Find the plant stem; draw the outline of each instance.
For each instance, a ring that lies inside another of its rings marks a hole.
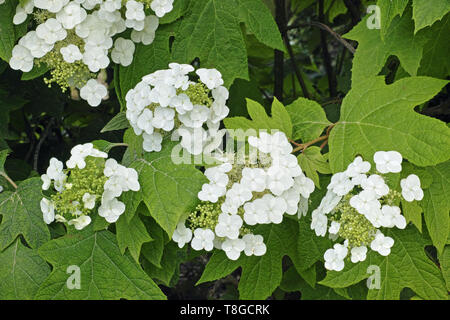
[[[46,128],[43,134],[40,138],[35,150],[34,157],[34,161],[33,168],[37,173],[38,169],[38,163],[40,150],[43,143],[46,139],[50,132],[50,130],[53,124],[54,118],[51,118],[48,123]]]
[[[5,172],[1,171],[0,171],[0,176],[3,176],[16,190],[18,187],[17,185]]]
[[[304,150],[310,146],[318,142],[323,141],[324,141],[320,147],[321,148],[323,148],[328,140],[328,138],[330,134],[331,129],[336,125],[334,124],[330,124],[332,125],[328,126],[327,130],[325,135],[315,139],[303,144],[300,144],[290,139],[290,142],[297,146],[297,147],[293,149],[292,153],[294,153],[298,151]]]
[[[328,78],[330,97],[334,98],[337,94],[337,80],[332,66],[331,59],[328,48],[327,39],[327,33],[321,27],[320,33],[322,52],[326,71]],[[324,24],[325,20],[324,11],[324,0],[319,0],[319,19],[320,23]]]
[[[299,28],[299,27],[314,26],[319,28],[329,33],[347,49],[353,54],[354,54],[356,50],[349,42],[344,39],[336,32],[328,26],[325,24],[320,22],[314,21],[310,22],[308,22],[290,25],[287,29],[287,30]]]
[[[275,50],[274,51],[274,96],[280,101],[282,101],[283,95],[284,68],[284,55],[283,51]],[[275,8],[276,22],[278,26],[280,31],[282,31],[285,25],[284,16],[285,18],[285,0],[275,0]]]

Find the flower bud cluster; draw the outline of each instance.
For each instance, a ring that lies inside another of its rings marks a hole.
[[[367,255],[368,247],[382,255],[386,256],[390,254],[394,241],[391,237],[385,236],[379,228],[395,228],[403,229],[408,225],[398,205],[402,197],[405,201],[423,200],[423,192],[420,185],[420,180],[416,175],[412,174],[400,182],[401,192],[390,188],[385,180],[388,174],[401,173],[403,157],[396,151],[379,151],[374,154],[374,161],[377,169],[371,174],[371,164],[358,155],[344,172],[340,172],[333,175],[326,194],[319,206],[312,213],[312,220],[311,227],[318,236],[324,236],[328,232],[331,239],[338,242],[324,253],[325,267],[330,270],[341,271],[345,266],[344,260],[350,253],[350,260],[354,263],[365,260]]]
[[[92,222],[91,215],[97,207],[99,216],[104,217],[107,222],[111,223],[116,222],[125,209],[125,204],[118,200],[123,192],[140,190],[137,172],[131,168],[127,168],[119,164],[113,159],[109,159],[107,154],[94,148],[92,143],[75,146],[71,151],[71,157],[66,163],[67,169],[63,168],[63,163],[55,158],[52,158],[45,174],[41,176],[43,182],[42,189],[47,191],[53,186],[54,191],[49,198],[43,197],[40,203],[41,209],[45,223],[49,224],[54,221],[66,223],[73,226],[80,231]]]

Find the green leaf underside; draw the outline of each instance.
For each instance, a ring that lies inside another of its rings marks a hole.
[[[52,272],[39,289],[36,295],[36,299],[102,299],[137,299],[152,300],[165,299],[164,295],[158,287],[135,262],[129,254],[122,255],[114,235],[108,231],[93,232],[89,227],[82,231],[48,242],[39,249],[39,254],[53,266]],[[80,270],[80,289],[69,289],[67,283],[71,274],[66,272],[69,266],[78,266]]]
[[[330,150],[330,166],[333,172],[343,171],[356,155],[360,154],[367,160],[371,160],[375,152],[381,150],[396,150],[412,163],[421,166],[434,165],[450,158],[450,130],[442,121],[415,113],[413,107],[427,101],[437,94],[447,82],[441,80],[424,77],[413,77],[402,79],[390,85],[385,85],[383,77],[374,77],[355,85],[343,100],[340,120],[331,131],[329,140]]]

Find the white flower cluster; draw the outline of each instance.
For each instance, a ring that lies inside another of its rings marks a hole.
[[[384,256],[389,255],[394,242],[392,238],[384,235],[378,228],[395,228],[404,229],[407,223],[398,206],[400,199],[400,193],[395,190],[391,190],[385,181],[383,175],[402,172],[402,155],[396,151],[379,151],[374,154],[374,161],[376,165],[376,173],[370,173],[371,164],[359,156],[347,167],[346,171],[337,173],[333,175],[326,194],[319,206],[312,213],[312,220],[311,227],[318,236],[324,236],[328,230],[331,239],[335,240],[339,238],[345,239],[344,244],[337,243],[324,253],[325,267],[330,270],[341,271],[344,267],[344,260],[350,251],[351,261],[355,263],[366,260],[367,246]],[[413,174],[401,180],[401,194],[406,201],[420,200],[424,197],[419,178]],[[328,224],[330,215],[331,225]]]
[[[67,168],[65,171],[63,163],[55,158],[51,158],[50,163],[45,174],[41,176],[43,182],[42,189],[47,191],[52,185],[56,192],[50,199],[44,197],[40,203],[44,221],[49,224],[54,221],[66,223],[73,226],[79,231],[91,223],[91,219],[89,215],[96,206],[99,198],[98,214],[110,223],[116,222],[121,214],[125,211],[125,205],[117,199],[123,192],[139,190],[138,174],[134,169],[125,167],[119,164],[113,159],[108,159],[107,153],[96,150],[91,142],[73,147],[71,151],[71,157],[66,163]]]
[[[136,43],[142,43],[147,46],[153,42],[160,18],[173,9],[173,0],[30,0],[20,1],[12,22],[17,25],[25,22],[29,14],[35,13],[37,18],[38,26],[21,38],[12,51],[12,57],[9,63],[11,68],[25,72],[31,71],[34,65],[34,59],[41,59],[53,50],[61,57],[60,59],[69,64],[75,63],[87,66],[87,74],[76,76],[81,78],[81,82],[74,79],[66,79],[71,86],[83,89],[80,96],[92,106],[98,106],[103,98],[107,96],[104,86],[95,82],[87,81],[92,75],[107,67],[110,63],[109,53],[113,62],[128,67],[132,62]],[[121,34],[131,28],[131,40],[120,36],[113,39],[116,35]],[[145,8],[149,5],[156,15],[146,15]],[[53,60],[43,60],[49,63],[57,63]],[[73,73],[80,73],[80,69],[74,69]],[[75,77],[72,73],[67,77]]]
[[[177,133],[181,138],[181,145],[192,154],[200,154],[203,150],[204,146],[217,138],[221,121],[228,115],[229,110],[226,104],[229,94],[228,90],[224,87],[221,73],[215,69],[199,69],[195,72],[199,78],[198,82],[191,81],[188,74],[195,70],[191,65],[171,63],[169,69],[157,71],[142,78],[135,88],[129,91],[126,96],[127,109],[126,116],[137,135],[142,135],[144,140],[143,147],[146,152],[160,151],[164,132],[169,132],[175,129]],[[206,123],[207,129],[203,127]]]
[[[205,175],[210,182],[203,185],[202,189],[198,194],[198,198],[207,203],[217,204],[219,208],[218,218],[211,228],[196,228],[193,233],[185,225],[185,221],[179,224],[172,238],[181,246],[192,240],[191,245],[194,250],[203,250],[210,251],[215,247],[224,251],[229,259],[234,260],[238,259],[242,251],[248,256],[253,255],[259,256],[265,254],[266,248],[261,235],[255,235],[250,232],[251,228],[258,224],[278,224],[282,222],[284,214],[293,215],[299,213],[299,202],[306,202],[314,188],[314,182],[304,175],[295,156],[291,154],[292,148],[284,133],[278,132],[271,134],[261,132],[259,137],[249,137],[248,141],[250,145],[258,150],[258,158],[257,165],[244,164],[240,166],[225,162],[217,166],[205,169]]]

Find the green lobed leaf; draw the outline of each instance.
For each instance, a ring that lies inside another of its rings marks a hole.
[[[142,254],[148,262],[157,267],[161,269],[161,262],[164,251],[165,244],[169,241],[167,236],[162,228],[150,217],[142,217],[144,223],[146,227],[148,232],[153,239],[153,241],[144,243],[141,250]]]
[[[416,201],[412,202],[407,202],[403,198],[401,202],[402,206],[402,214],[403,214],[405,218],[407,223],[412,222],[417,228],[421,233],[422,231],[422,214],[423,210],[419,204]]]
[[[129,222],[124,214],[122,215],[116,223],[116,233],[118,245],[122,254],[125,252],[126,248],[130,251],[131,255],[135,260],[138,264],[142,245],[145,243],[153,240],[147,231],[144,224],[141,219],[139,215],[135,215]]]
[[[168,24],[173,22],[183,16],[189,8],[190,0],[176,0],[178,1],[174,1],[172,10],[164,15],[163,17],[159,19],[159,23],[162,24]]]
[[[176,34],[172,52],[174,60],[183,63],[189,63],[196,58],[199,58],[202,66],[206,68],[215,68],[221,72],[224,78],[225,86],[229,87],[236,78],[248,79],[248,73],[247,56],[245,44],[239,24],[239,8],[236,0],[196,0],[192,4],[188,14],[182,19]]]
[[[244,22],[248,29],[260,42],[269,47],[283,51],[285,50],[282,38],[275,21],[268,7],[260,0],[238,0],[240,18],[242,22]]]
[[[330,152],[329,160],[332,171],[336,172],[344,170],[357,154],[361,154],[365,160],[371,160],[374,153],[380,150],[396,150],[412,163],[421,166],[434,165],[450,158],[450,130],[442,121],[415,113],[413,107],[427,101],[437,94],[447,81],[424,77],[412,77],[399,80],[393,84],[385,85],[383,77],[374,77],[354,85],[352,89],[343,100],[340,120],[331,131],[329,140]]]
[[[433,181],[429,188],[424,190],[424,199],[418,203],[423,207],[425,222],[434,246],[441,252],[446,244],[448,233],[450,226],[449,211],[450,213],[450,200],[449,196],[450,192],[450,161],[439,164],[433,167],[426,167],[427,172],[431,174]]]
[[[125,129],[129,127],[130,125],[125,112],[120,112],[111,119],[105,126],[101,131],[101,133],[107,132],[110,131]]]
[[[323,261],[324,252],[332,246],[331,242],[328,238],[316,236],[315,232],[310,228],[311,221],[309,213],[307,217],[302,217],[300,221],[300,227],[298,241],[298,247],[300,259],[299,270],[304,270],[311,267],[315,263],[318,261]]]
[[[174,164],[172,160],[172,149],[179,143],[165,140],[161,152],[156,152],[146,153],[132,162],[130,166],[136,169],[139,175],[142,197],[149,210],[151,215],[157,222],[167,233],[171,237],[179,221],[182,216],[189,213],[195,206],[198,201],[197,195],[206,179],[202,173],[196,169],[194,164]]]
[[[293,132],[292,137],[295,141],[301,139],[302,141],[307,142],[319,137],[322,132],[327,126],[331,125],[327,118],[324,110],[317,102],[303,98],[299,98],[285,108],[290,115],[293,127]]]
[[[377,3],[380,9],[380,20],[381,28],[380,30],[381,34],[381,38],[384,39],[391,23],[394,18],[399,15],[401,16],[409,2],[409,0],[378,0]]]
[[[334,19],[341,14],[345,14],[348,10],[344,2],[345,1],[325,0],[324,5],[325,12],[328,16],[328,20],[332,23]]]
[[[397,56],[400,61],[402,67],[411,75],[416,76],[423,53],[424,45],[428,39],[426,34],[422,33],[414,35],[414,24],[411,15],[411,10],[407,10],[401,17],[397,15],[391,22],[383,41],[380,29],[369,29],[366,24],[367,19],[364,19],[348,33],[344,37],[358,42],[358,47],[353,59],[352,78],[352,83],[356,84],[371,76],[376,76],[381,70],[389,56],[393,55]]]
[[[175,242],[171,241],[164,247],[162,258],[161,256],[160,266],[155,266],[147,260],[145,258],[143,263],[144,269],[151,278],[159,280],[163,285],[170,287],[175,283],[178,277],[179,273],[179,265],[182,261],[185,256],[185,250],[180,249]]]
[[[241,260],[244,258],[241,258],[235,261],[228,259],[224,251],[215,250],[211,256],[200,278],[197,283],[197,285],[203,283],[223,278],[228,275],[235,271],[236,269],[240,267]]]
[[[0,299],[5,300],[24,300],[33,299],[34,295],[40,286],[50,273],[50,266],[38,255],[37,250],[27,248],[21,243],[20,239],[18,239],[0,254]]]
[[[123,140],[128,146],[124,154],[122,159],[122,163],[126,166],[128,166],[134,161],[138,158],[143,156],[144,151],[143,148],[143,139],[142,135],[137,136],[132,128],[128,128],[124,133]]]
[[[111,142],[104,140],[94,140],[92,142],[95,148],[103,152],[104,152],[108,153],[112,148],[117,147],[122,147],[127,146],[122,143],[117,143]]]
[[[44,221],[40,207],[40,202],[43,196],[41,190],[42,182],[40,178],[32,178],[22,182],[18,185],[18,189],[13,192],[7,191],[0,193],[0,213],[3,217],[0,227],[0,251],[9,246],[19,235],[23,236],[30,247],[35,249],[39,247],[50,239],[50,233],[47,226]]]
[[[285,107],[275,98],[273,100],[271,112],[272,116],[267,115],[266,111],[262,105],[252,100],[247,99],[247,107],[248,113],[251,118],[251,120],[244,117],[233,117],[224,119],[224,123],[227,129],[233,129],[237,130],[240,129],[244,130],[251,129],[260,130],[258,129],[267,130],[276,129],[284,132],[288,138],[292,136],[292,123],[289,115]]]
[[[165,299],[164,295],[158,287],[135,262],[129,254],[122,255],[114,235],[108,231],[93,232],[92,228],[88,227],[79,232],[48,242],[39,249],[39,254],[54,267],[52,272],[39,289],[36,295],[36,299],[54,300],[67,299],[73,300],[126,299],[146,299],[154,300]],[[78,266],[80,270],[80,289],[69,289],[67,283],[71,274],[66,272],[69,266]]]
[[[301,293],[301,300],[345,300],[344,297],[336,293],[334,289],[332,288],[321,285],[316,285],[315,288],[311,287],[309,283],[294,269],[296,268],[289,268],[283,275],[283,280],[280,287],[283,290],[289,292],[293,292],[297,291]]]
[[[443,253],[439,256],[439,260],[441,267],[443,276],[446,284],[447,290],[449,290],[450,292],[450,246],[446,246],[443,251]]]
[[[229,87],[237,77],[248,80],[248,68],[246,44],[244,40],[240,23],[245,23],[248,31],[254,34],[259,41],[270,47],[283,50],[284,46],[276,24],[269,10],[261,0],[198,0],[192,2],[189,11],[183,19],[179,21],[173,45],[172,56],[174,60],[183,63],[191,63],[195,58],[199,58],[201,66],[207,68],[215,68],[222,73],[225,85]]]
[[[429,28],[419,31],[427,35],[428,41],[424,44],[423,55],[418,73],[420,75],[425,75],[445,79],[450,72],[450,59],[448,59],[448,52],[450,52],[450,41],[448,41],[448,34],[450,34],[450,12],[442,20],[435,23]]]
[[[435,22],[441,19],[444,15],[450,11],[450,0],[413,0],[413,16],[415,23],[415,32],[416,32],[423,28],[431,25]]]

